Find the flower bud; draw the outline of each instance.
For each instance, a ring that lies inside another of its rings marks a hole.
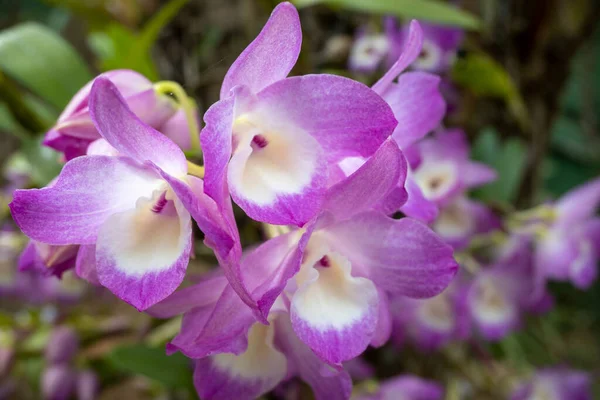
[[[49,364],[61,364],[68,363],[74,356],[78,350],[79,342],[77,334],[72,328],[65,326],[61,326],[56,328],[55,328],[51,335],[47,345],[45,354],[46,360]]]
[[[87,84],[75,95],[59,117],[57,124],[46,133],[44,144],[64,154],[66,161],[85,154],[88,146],[91,142],[101,137],[91,119],[89,111],[89,97],[93,81]],[[178,108],[176,102],[166,96],[156,92],[152,83],[142,75],[130,70],[112,70],[101,75],[114,83],[132,111],[144,122],[154,127],[158,128],[174,115]]]

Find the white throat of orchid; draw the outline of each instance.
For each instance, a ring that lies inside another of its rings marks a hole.
[[[345,256],[330,249],[321,233],[317,232],[312,235],[306,248],[301,268],[295,279],[298,289],[292,299],[294,310],[300,318],[319,330],[339,329],[352,325],[364,318],[365,314],[370,311],[368,307],[373,298],[377,298],[377,292],[373,283],[369,279],[351,276],[352,266],[350,262]]]
[[[417,59],[412,64],[413,68],[419,70],[428,70],[426,71],[435,70],[439,66],[442,60],[443,53],[440,47],[435,43],[428,39],[424,39],[421,51]]]
[[[241,116],[236,119],[233,126],[233,152],[228,171],[229,183],[239,195],[258,205],[271,205],[279,195],[290,195],[302,193],[311,182],[316,169],[319,145],[315,139],[307,133],[290,123],[262,123],[263,118],[257,113],[249,113]]]
[[[460,238],[469,234],[474,231],[476,223],[475,219],[465,203],[459,199],[447,205],[446,207],[442,208],[438,217],[435,221],[433,226],[435,231],[443,237],[448,238]]]
[[[452,305],[452,300],[449,295],[444,292],[432,298],[422,301],[418,310],[418,313],[424,323],[435,330],[442,331],[449,331],[453,329],[455,321],[454,311]]]
[[[414,178],[426,199],[434,201],[440,199],[449,193],[455,186],[458,180],[458,172],[455,164],[448,161],[431,162],[424,161],[414,173]]]
[[[251,380],[266,379],[278,382],[284,379],[287,373],[287,361],[285,356],[274,347],[274,324],[266,325],[256,322],[251,327],[248,334],[248,347],[244,353],[237,355],[229,353],[224,353],[213,356],[213,362],[215,367],[231,376],[247,380]]]
[[[147,273],[159,272],[169,268],[179,258],[189,239],[184,233],[189,231],[187,224],[192,224],[189,214],[179,202],[172,190],[165,182],[159,189],[155,190],[150,197],[140,197],[137,201],[134,208],[111,216],[102,227],[102,234],[110,240],[110,252],[115,255],[115,264],[118,269],[129,276],[141,276]]]
[[[378,35],[365,35],[357,39],[352,47],[349,62],[352,67],[359,70],[366,69],[366,70],[376,68],[377,66],[387,54],[390,48],[390,43],[385,35],[380,34]]]
[[[496,284],[492,278],[486,277],[477,282],[474,288],[474,312],[481,321],[492,324],[505,322],[509,320],[515,315],[516,311],[514,306],[498,288]]]

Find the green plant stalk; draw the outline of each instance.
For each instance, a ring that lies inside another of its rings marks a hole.
[[[175,96],[177,101],[183,109],[186,116],[189,131],[191,150],[193,154],[201,154],[201,147],[199,139],[199,127],[195,112],[195,106],[193,100],[188,97],[185,91],[178,83],[171,81],[162,81],[155,84],[155,89],[158,93],[163,94],[171,93]]]

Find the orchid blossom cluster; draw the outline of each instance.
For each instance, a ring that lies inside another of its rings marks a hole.
[[[600,249],[597,220],[590,219],[600,198],[597,182],[576,192],[511,226],[482,204],[468,198],[468,190],[495,180],[494,170],[470,159],[465,132],[440,127],[447,108],[435,73],[447,69],[460,38],[414,22],[401,29],[388,22],[388,38],[376,44],[394,59],[386,73],[371,87],[347,78],[327,74],[288,76],[298,58],[303,38],[298,13],[290,3],[279,4],[260,33],[232,64],[223,81],[219,100],[206,111],[200,133],[193,105],[179,86],[168,81],[154,84],[131,70],[117,70],[102,74],[77,92],[43,142],[61,153],[65,163],[60,175],[43,189],[16,190],[10,208],[15,223],[31,239],[18,262],[21,272],[35,276],[59,275],[72,268],[81,279],[105,288],[132,306],[160,319],[183,315],[180,332],[167,344],[167,353],[181,352],[195,361],[194,384],[201,399],[254,399],[296,376],[310,385],[317,399],[348,399],[352,391],[351,375],[343,368],[369,348],[410,339],[426,350],[438,349],[452,340],[464,340],[475,332],[488,339],[499,339],[519,326],[523,312],[544,310],[550,303],[545,287],[546,278],[570,279],[583,288],[592,281]],[[444,391],[439,385],[409,375],[392,379],[361,399],[386,398],[400,392],[407,399],[440,399]],[[194,221],[220,265],[192,285],[180,288],[194,247]],[[266,241],[243,249],[232,203],[262,227]],[[502,235],[501,244],[482,260],[469,253],[479,238],[492,239]],[[448,42],[438,46],[436,35]]]

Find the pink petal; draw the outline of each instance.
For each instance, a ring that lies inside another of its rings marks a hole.
[[[379,315],[379,302],[377,288],[369,279],[351,276],[351,264],[345,257],[335,253],[330,253],[326,256],[329,261],[327,267],[315,267],[306,264],[303,268],[309,268],[306,280],[302,282],[292,298],[290,314],[294,330],[300,339],[305,343],[323,360],[332,365],[338,365],[359,355],[365,350],[373,338]]]
[[[376,212],[368,212],[325,228],[327,234],[335,238],[336,250],[347,256],[353,265],[362,266],[369,271],[369,277],[382,289],[394,294],[419,298],[435,296],[446,288],[458,270],[458,266],[453,257],[453,250],[425,225],[409,218],[394,220]]]
[[[319,141],[328,159],[338,161],[348,156],[371,156],[392,132],[397,123],[389,106],[373,91],[361,83],[342,77],[322,74],[288,78],[272,84],[258,94],[258,108],[255,112],[260,114],[263,120],[277,121],[278,126],[293,126],[306,132]]]
[[[373,90],[381,95],[385,93],[389,86],[400,74],[404,70],[418,57],[421,51],[423,40],[423,33],[419,24],[417,21],[413,20],[410,25],[410,30],[400,57],[385,75],[373,86]]]
[[[100,225],[112,214],[133,208],[139,197],[151,197],[152,192],[161,185],[161,179],[151,169],[140,166],[125,157],[88,156],[73,159],[65,165],[54,186],[41,189],[21,190],[15,191],[13,201],[10,205],[14,220],[25,234],[38,241],[50,244],[94,244]]]
[[[316,356],[314,352],[296,336],[289,319],[282,316],[274,320],[276,331],[275,340],[277,346],[288,356],[288,361],[293,369],[301,379],[305,381],[313,389],[314,395],[316,400],[345,400],[349,398],[352,390],[352,382],[347,372],[343,370],[335,370],[331,368]],[[327,371],[326,375],[323,371]]]
[[[298,14],[294,6],[289,3],[281,3],[274,9],[269,19],[257,37],[242,53],[231,66],[224,79],[220,94],[221,99],[228,97],[232,88],[239,85],[246,85],[252,92],[256,93],[271,84],[286,77],[295,64],[299,54],[302,40],[302,33]]]
[[[446,104],[438,88],[440,80],[438,76],[420,72],[409,72],[400,75],[397,84],[391,84],[383,97],[391,107],[398,122],[397,126],[392,136],[401,149],[405,149],[431,131],[438,127],[443,118],[446,111]]]
[[[386,141],[377,152],[351,175],[328,190],[324,207],[339,219],[347,219],[354,215],[370,209],[385,199],[399,182],[403,185],[407,172],[406,161],[398,147],[393,141]]]
[[[105,78],[97,78],[94,82],[90,98],[90,111],[92,119],[101,135],[120,153],[131,157],[141,163],[151,161],[170,174],[180,176],[187,174],[187,161],[182,151],[176,144],[156,130],[145,124],[132,112],[114,84]]]
[[[168,200],[162,211],[155,211],[156,201],[152,199],[139,199],[134,209],[111,215],[101,227],[96,247],[96,257],[97,271],[99,282],[120,298],[142,311],[162,300],[175,291],[184,278],[191,251],[192,233],[190,214],[177,200]]]

